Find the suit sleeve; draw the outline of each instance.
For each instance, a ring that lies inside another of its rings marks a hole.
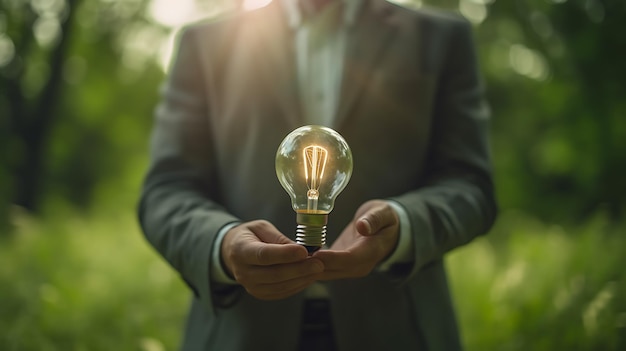
[[[487,232],[494,222],[497,210],[494,194],[488,137],[490,112],[484,100],[484,91],[478,68],[470,25],[465,21],[455,21],[449,32],[436,96],[430,146],[423,186],[416,190],[397,197],[393,199],[403,206],[409,215],[414,247],[414,261],[398,270],[400,277],[409,278],[430,262],[441,259],[446,252],[469,242],[476,237]]]
[[[215,160],[208,116],[206,84],[202,80],[205,76],[202,72],[193,30],[186,30],[181,37],[177,58],[162,89],[161,101],[156,110],[151,141],[151,164],[145,179],[138,209],[141,226],[147,239],[180,275],[207,309],[211,312],[220,302],[215,293],[220,287],[210,285],[211,254],[217,233],[226,225],[239,220],[230,214],[215,200],[219,197],[218,186],[219,182],[215,174]]]

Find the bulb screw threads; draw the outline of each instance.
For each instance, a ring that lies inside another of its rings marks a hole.
[[[297,213],[296,223],[297,221],[296,239],[296,243],[303,245],[307,250],[311,254],[320,249],[326,243],[326,225],[328,221],[328,215],[326,214]]]

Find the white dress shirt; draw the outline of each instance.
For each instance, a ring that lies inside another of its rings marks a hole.
[[[362,0],[334,0],[315,13],[305,0],[281,0],[288,22],[294,33],[296,60],[300,99],[304,116],[304,124],[315,124],[333,127],[339,102],[346,44],[350,29],[357,19],[362,4]],[[393,264],[412,261],[413,249],[409,218],[405,210],[393,200],[388,202],[396,212],[400,220],[400,232],[398,244],[390,256],[377,267],[378,271],[387,271]],[[215,282],[237,284],[225,271],[221,263],[221,243],[226,233],[239,223],[233,223],[224,227],[218,234],[212,255],[212,277]],[[316,284],[307,292],[316,297],[325,293],[322,285]]]

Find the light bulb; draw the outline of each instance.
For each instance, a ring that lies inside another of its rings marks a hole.
[[[286,136],[277,150],[275,166],[279,182],[290,196],[293,209],[296,213],[297,228],[296,233],[296,242],[306,247],[309,253],[313,253],[325,244],[328,215],[333,209],[336,198],[345,187],[351,177],[353,165],[352,154],[348,144],[340,134],[327,127],[312,125],[308,125],[296,129]]]

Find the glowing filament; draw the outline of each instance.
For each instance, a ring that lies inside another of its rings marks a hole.
[[[317,201],[319,197],[319,188],[324,174],[328,153],[325,148],[316,145],[306,146],[303,150],[304,164],[304,169],[308,190],[307,195],[308,199],[307,206],[307,210],[317,210]]]

